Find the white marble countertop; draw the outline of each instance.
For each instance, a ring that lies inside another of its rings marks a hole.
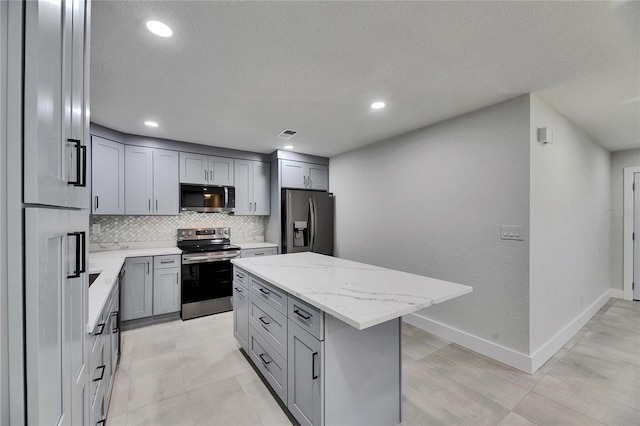
[[[231,243],[234,244],[238,246],[242,249],[254,249],[278,247],[278,243],[262,242],[249,242],[235,243]]]
[[[129,250],[118,250],[95,252],[89,252],[89,274],[98,273],[100,274],[89,288],[87,332],[91,333],[94,329],[97,323],[99,317],[110,295],[119,273],[127,257],[157,256],[164,255],[182,254],[182,251],[176,247],[165,247],[163,248],[133,249]]]
[[[344,322],[360,330],[394,319],[432,305],[443,302],[472,292],[472,287],[436,279],[309,252],[263,257],[256,257],[231,260],[235,265],[289,293]]]

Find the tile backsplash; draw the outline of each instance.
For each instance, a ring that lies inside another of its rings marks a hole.
[[[192,228],[231,227],[232,241],[240,242],[247,241],[258,241],[264,238],[268,216],[237,216],[224,214],[208,213],[185,212],[175,216],[110,216],[90,215],[90,244],[133,242],[169,241],[177,241],[176,231],[180,228]],[[100,232],[95,234],[93,225],[99,225]]]

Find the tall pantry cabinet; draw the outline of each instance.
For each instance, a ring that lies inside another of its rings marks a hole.
[[[24,355],[24,420],[12,413],[11,423],[74,425],[88,424],[90,401],[88,377],[87,337],[88,279],[87,241],[89,220],[88,158],[89,134],[89,92],[90,0],[32,0],[12,3],[9,8],[21,8],[23,13],[21,46],[23,65],[22,76],[14,76],[10,84],[23,84],[22,104],[23,190],[22,208],[24,216]]]

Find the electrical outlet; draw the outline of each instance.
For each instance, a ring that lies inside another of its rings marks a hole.
[[[524,241],[524,233],[522,225],[501,225],[501,240],[515,240]]]
[[[96,235],[100,234],[101,232],[101,228],[100,224],[93,224],[92,227],[92,233]]]

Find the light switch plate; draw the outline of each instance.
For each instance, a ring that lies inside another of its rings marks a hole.
[[[521,225],[501,225],[501,240],[514,240],[523,241],[524,237],[523,226]]]

